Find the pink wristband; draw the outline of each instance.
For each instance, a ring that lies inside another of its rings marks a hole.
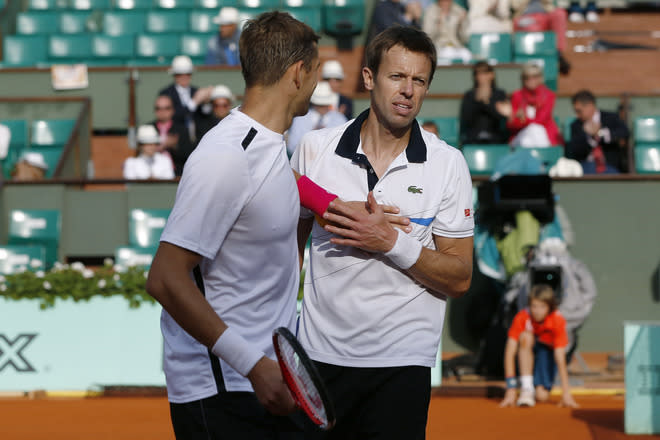
[[[331,202],[339,196],[329,193],[328,192],[305,176],[303,175],[298,179],[297,183],[301,204],[304,207],[311,210],[316,214],[322,217]]]

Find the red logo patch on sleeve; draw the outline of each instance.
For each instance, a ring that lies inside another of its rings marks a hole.
[[[464,212],[465,217],[470,217],[471,210],[469,209],[465,209]]]

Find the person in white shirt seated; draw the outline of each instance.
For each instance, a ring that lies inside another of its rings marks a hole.
[[[319,81],[310,99],[310,109],[306,115],[294,118],[287,136],[287,151],[289,156],[291,156],[303,135],[310,131],[319,129],[339,126],[349,121],[344,114],[336,110],[332,109],[337,100],[337,93],[333,92],[330,85],[327,81]]]
[[[153,125],[143,125],[138,128],[137,137],[138,144],[136,157],[127,158],[124,164],[123,169],[124,179],[144,180],[151,179],[172,179],[175,177],[174,170],[174,166],[170,156],[160,151],[160,136],[156,129]]]

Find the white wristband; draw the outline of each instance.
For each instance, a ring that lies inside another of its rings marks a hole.
[[[422,244],[415,238],[410,236],[397,228],[398,237],[392,249],[384,254],[387,257],[400,268],[406,270],[413,266],[417,262],[422,250]]]
[[[247,376],[256,363],[265,355],[263,352],[253,348],[243,337],[231,328],[227,328],[220,336],[211,349],[211,352],[226,362],[235,370],[243,376]]]

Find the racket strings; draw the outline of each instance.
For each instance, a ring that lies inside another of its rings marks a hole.
[[[284,338],[279,338],[281,354],[292,379],[294,380],[299,391],[299,398],[303,399],[303,403],[307,404],[317,417],[327,424],[327,417],[322,399],[318,390],[307,370],[301,361],[293,348]]]

